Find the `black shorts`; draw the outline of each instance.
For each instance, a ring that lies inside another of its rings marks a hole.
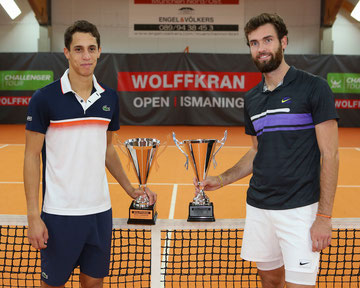
[[[103,278],[108,275],[109,270],[112,228],[112,209],[96,214],[81,216],[65,216],[48,214],[43,212],[41,216],[48,230],[49,236],[47,244],[47,248],[41,250],[41,267],[42,271],[41,278],[47,284],[53,286],[60,286],[66,283],[74,269],[79,266],[82,273],[94,278]]]

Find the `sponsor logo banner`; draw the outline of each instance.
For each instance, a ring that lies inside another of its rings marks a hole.
[[[208,96],[199,96],[182,95],[178,96],[159,96],[147,97],[149,96],[141,97],[134,97],[132,101],[133,107],[138,109],[141,108],[168,108],[172,107],[183,108],[193,108],[191,107],[200,108],[233,108],[242,109],[244,106],[244,99],[241,97],[232,97],[220,96],[216,97]]]
[[[0,106],[28,106],[31,96],[0,96]]]
[[[335,99],[335,105],[337,109],[360,109],[360,99]]]
[[[234,92],[244,92],[249,90],[258,84],[261,80],[262,74],[258,72],[216,72],[182,71],[165,71],[163,72],[118,72],[118,91],[140,92],[151,91],[211,91]]]
[[[19,90],[26,90],[31,91],[36,90],[45,86],[53,82],[53,71],[45,70],[32,70],[22,71],[9,70],[5,71],[0,71],[0,90],[14,91]]]
[[[245,21],[244,14],[244,1],[236,0],[129,0],[129,37],[153,37],[176,38],[180,37],[191,38],[197,37],[208,38],[217,38],[221,37],[228,38],[237,38],[242,36],[243,26]]]
[[[327,76],[327,80],[330,87],[334,93],[343,93],[360,94],[360,73],[328,73]]]

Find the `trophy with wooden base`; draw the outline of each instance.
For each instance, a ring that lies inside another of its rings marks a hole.
[[[124,143],[128,156],[132,163],[134,170],[139,182],[139,187],[143,190],[144,194],[138,197],[134,200],[132,202],[129,209],[129,218],[127,222],[129,224],[148,224],[152,225],[156,223],[157,213],[155,207],[156,204],[150,205],[148,197],[145,191],[146,185],[150,171],[158,150],[160,144],[160,140],[149,138],[135,138],[124,141]]]
[[[206,179],[210,164],[213,159],[214,169],[216,166],[215,156],[225,143],[227,136],[227,131],[225,130],[224,136],[221,141],[214,139],[203,139],[185,140],[181,142],[177,140],[174,131],[173,134],[173,139],[176,145],[186,158],[185,167],[188,169],[189,160],[190,162],[198,182],[200,190],[196,197],[194,197],[193,201],[189,203],[189,213],[187,221],[192,222],[200,221],[203,222],[211,222],[215,221],[213,204],[205,193],[204,188],[200,186],[200,182]],[[221,144],[214,154],[217,143]],[[180,147],[183,146],[184,150]]]

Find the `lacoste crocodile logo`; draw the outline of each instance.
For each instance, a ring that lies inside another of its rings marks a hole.
[[[41,273],[41,274],[44,279],[48,279],[48,275],[44,272]]]

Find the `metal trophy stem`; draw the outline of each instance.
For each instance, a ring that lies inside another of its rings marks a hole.
[[[155,209],[155,205],[149,205],[149,200],[147,195],[145,191],[146,185],[150,171],[158,149],[160,142],[159,140],[150,138],[133,138],[135,139],[130,139],[124,142],[126,149],[128,155],[131,160],[134,170],[139,182],[139,186],[145,193],[133,200],[129,209],[129,215],[128,224],[155,224],[157,213]]]
[[[214,139],[201,139],[185,140],[181,142],[177,140],[174,131],[173,134],[173,139],[176,145],[186,158],[185,167],[188,169],[189,160],[199,184],[206,178],[210,165],[211,161],[213,161],[214,169],[217,164],[215,160],[215,156],[225,143],[227,136],[227,131],[225,130],[223,139],[221,141]],[[215,221],[213,208],[213,204],[205,193],[204,188],[200,186],[200,191],[189,205],[189,214],[188,221]],[[221,144],[219,148],[214,152],[217,144]],[[183,150],[181,146],[183,146]]]

